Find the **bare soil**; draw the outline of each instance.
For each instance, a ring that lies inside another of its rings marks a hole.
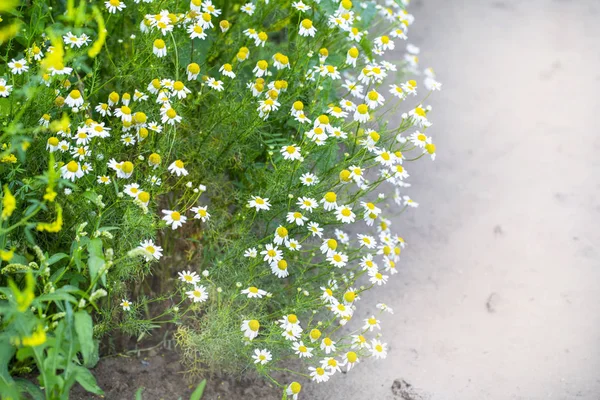
[[[138,389],[143,386],[142,400],[175,400],[179,399],[188,400],[200,380],[191,385],[186,377],[177,352],[172,350],[163,349],[138,356],[114,356],[102,359],[96,368],[92,370],[99,384],[106,393],[103,397],[89,394],[80,387],[75,388],[72,393],[70,399],[75,400],[133,400]],[[281,391],[266,381],[245,379],[240,380],[231,377],[216,376],[208,378],[203,400],[221,399],[226,400],[248,399],[281,400]]]

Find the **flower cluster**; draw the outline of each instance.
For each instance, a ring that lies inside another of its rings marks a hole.
[[[0,103],[8,130],[0,136],[4,193],[0,233],[2,258],[7,264],[26,259],[28,242],[41,244],[51,253],[66,254],[48,269],[48,276],[63,276],[69,268],[77,268],[81,291],[107,293],[77,305],[88,312],[98,303],[96,319],[106,335],[112,328],[138,335],[161,323],[178,322],[177,341],[193,374],[199,362],[228,371],[254,365],[259,373],[268,377],[291,357],[298,358],[297,381],[278,383],[289,398],[298,399],[303,380],[322,382],[368,358],[385,358],[388,350],[380,332],[380,315],[356,321],[362,293],[386,284],[398,270],[406,241],[391,226],[395,216],[418,205],[408,194],[410,172],[418,159],[437,157],[427,96],[442,88],[432,69],[419,67],[419,48],[407,42],[414,17],[406,10],[407,0],[318,0],[283,2],[260,0],[237,4],[195,0],[189,2],[109,0],[97,7],[84,4],[79,8],[89,15],[85,23],[69,8],[52,34],[30,31],[24,48],[15,46],[0,73]],[[168,286],[163,293],[146,292],[140,281],[151,266]],[[167,304],[158,316],[146,320],[140,311],[150,302]],[[31,217],[51,217],[48,210],[55,210],[55,222],[39,222],[35,236],[27,229]],[[44,8],[42,23],[51,24],[58,11]],[[30,182],[42,172],[40,165],[49,169],[36,185]],[[381,302],[376,314],[393,311]],[[120,323],[113,323],[118,303]],[[28,202],[40,208],[26,209]],[[44,331],[52,334],[51,322]]]

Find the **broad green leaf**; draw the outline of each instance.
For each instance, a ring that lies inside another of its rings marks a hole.
[[[91,280],[94,281],[105,263],[103,251],[102,246],[102,239],[96,238],[90,241],[87,248],[88,250],[88,262],[87,262]],[[105,276],[102,276],[102,281],[104,285],[106,281]]]
[[[75,329],[84,361],[84,364],[88,365],[93,354],[96,343],[93,339],[93,322],[91,316],[85,311],[79,311],[74,314],[74,319]]]
[[[202,397],[203,393],[205,389],[206,384],[206,380],[203,380],[197,387],[192,394],[190,398],[190,400],[200,400]]]
[[[85,367],[76,366],[76,380],[86,391],[99,395],[105,394],[99,386],[98,386],[95,378],[88,369],[84,368]]]

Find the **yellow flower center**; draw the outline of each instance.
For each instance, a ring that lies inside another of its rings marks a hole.
[[[292,382],[289,387],[290,387],[291,392],[294,394],[298,394],[301,390],[301,384],[300,384],[297,382]]]
[[[346,358],[350,364],[356,362],[357,358],[358,358],[356,353],[351,351],[346,354]]]
[[[149,157],[149,162],[154,165],[156,165],[160,164],[161,160],[161,159],[160,155],[156,153],[152,153]]]
[[[266,70],[268,66],[268,62],[264,60],[261,60],[257,62],[257,64],[258,68],[262,70]]]
[[[286,261],[284,260],[280,260],[277,265],[278,268],[283,271],[287,269],[287,265],[288,265]]]
[[[309,29],[313,27],[313,25],[312,21],[308,19],[304,19],[301,23],[302,27],[306,28],[304,29]]]
[[[168,109],[170,110],[167,110],[166,114],[170,119],[174,119],[177,115],[176,111],[172,108]]]
[[[149,193],[144,191],[141,191],[138,195],[137,199],[144,203],[146,203],[149,201],[150,197]]]
[[[288,236],[288,230],[284,227],[278,227],[276,231],[278,236],[284,238]]]
[[[175,221],[179,221],[181,218],[181,214],[179,212],[175,211],[171,213],[171,219]]]
[[[126,161],[122,163],[121,168],[122,171],[127,174],[131,173],[133,171],[134,167],[132,163],[128,161]]]
[[[249,287],[248,291],[251,293],[256,294],[258,293],[258,288],[254,287]]]
[[[260,324],[258,320],[250,320],[248,324],[249,329],[255,332],[259,330]]]
[[[67,169],[69,172],[74,173],[78,171],[79,167],[79,165],[74,161],[70,161],[67,165]]]

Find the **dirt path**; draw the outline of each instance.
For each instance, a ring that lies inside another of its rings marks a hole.
[[[411,169],[413,186],[409,193],[422,207],[396,221],[409,245],[403,256],[401,273],[377,295],[365,295],[362,302],[384,302],[393,307],[396,315],[383,317],[383,331],[392,348],[385,362],[361,364],[359,368],[316,387],[308,398],[340,400],[493,399],[600,399],[600,212],[600,131],[596,118],[600,112],[600,2],[555,0],[413,0],[410,11],[418,18],[411,31],[412,43],[422,47],[422,65],[435,67],[445,90],[432,100],[432,133],[438,147],[438,160]]]

